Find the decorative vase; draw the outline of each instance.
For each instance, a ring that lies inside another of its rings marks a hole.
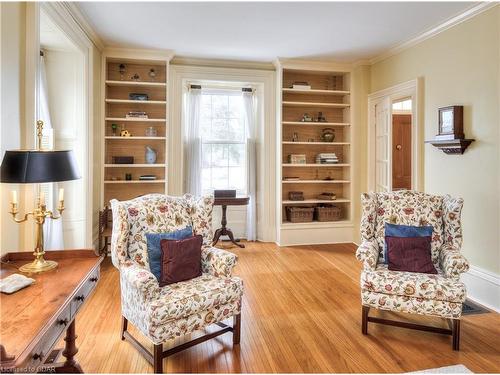
[[[145,159],[147,164],[153,164],[155,163],[157,158],[157,154],[155,150],[148,146],[146,146],[146,148]]]
[[[324,142],[333,142],[335,138],[335,130],[331,128],[326,128],[322,130],[321,140]]]

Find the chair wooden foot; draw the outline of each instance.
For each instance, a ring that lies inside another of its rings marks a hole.
[[[452,344],[453,350],[458,351],[459,351],[460,335],[460,320],[458,319],[453,319],[452,326]]]
[[[238,345],[240,342],[241,322],[241,313],[239,314],[234,316],[233,319],[233,345]]]
[[[367,335],[368,321],[368,316],[370,308],[367,306],[362,306],[362,334]]]
[[[124,317],[122,316],[121,333],[121,340],[125,340],[124,334],[127,330],[128,324],[128,320]]]
[[[154,346],[153,359],[154,365],[153,363],[154,369],[154,373],[163,373],[163,344],[155,344]]]

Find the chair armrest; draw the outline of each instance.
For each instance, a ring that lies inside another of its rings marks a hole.
[[[454,279],[459,280],[461,273],[466,273],[469,269],[469,264],[466,258],[462,255],[458,249],[452,247],[446,246],[440,249],[439,258],[439,266],[446,276]]]
[[[232,277],[232,271],[237,262],[237,256],[230,252],[220,249],[212,247],[204,247],[201,254],[202,262],[202,272],[210,274],[217,277]]]
[[[148,302],[159,297],[159,285],[157,279],[150,271],[143,267],[132,261],[128,260],[120,265],[120,279],[121,283],[122,297],[132,296],[132,300],[139,298],[141,302]]]
[[[363,269],[368,271],[376,269],[377,263],[379,256],[379,249],[376,241],[374,240],[366,240],[361,243],[356,252],[356,257],[359,261],[363,262]]]

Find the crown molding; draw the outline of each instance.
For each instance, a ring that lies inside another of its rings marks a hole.
[[[213,59],[198,58],[181,56],[180,56],[176,56],[172,59],[171,64],[176,65],[194,66],[213,67],[234,68],[245,69],[268,70],[274,70],[274,65],[270,62],[251,61],[237,60]]]
[[[150,60],[169,61],[173,58],[174,54],[173,50],[165,50],[132,48],[110,47],[105,47],[102,52],[104,57],[122,59]]]
[[[491,2],[482,2],[439,24],[415,37],[408,40],[393,47],[379,55],[369,59],[371,65],[386,59],[414,46],[441,33],[459,24],[472,18],[481,13],[499,5],[499,3],[495,1]]]
[[[59,2],[62,7],[66,9],[69,14],[74,20],[89,39],[96,47],[100,51],[104,50],[105,46],[102,40],[92,27],[88,21],[86,17],[80,10],[76,3],[63,1],[64,2]]]
[[[338,62],[331,60],[320,60],[297,58],[282,58],[278,57],[274,62],[275,67],[280,68],[300,70],[302,69],[322,71],[330,71],[349,72],[352,70],[353,64],[351,63]]]

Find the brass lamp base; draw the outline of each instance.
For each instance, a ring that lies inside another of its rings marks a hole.
[[[57,267],[58,263],[54,261],[42,259],[36,259],[32,262],[24,265],[19,269],[20,272],[31,273],[39,273],[43,272],[48,271]]]

